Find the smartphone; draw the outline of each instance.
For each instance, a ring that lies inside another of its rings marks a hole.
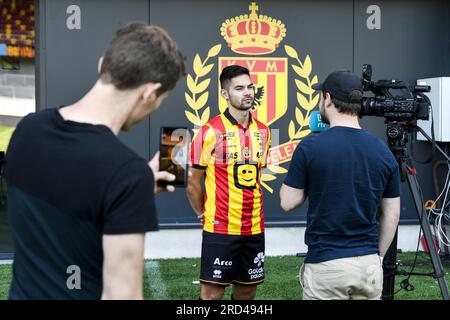
[[[161,186],[172,185],[176,187],[186,187],[187,183],[188,173],[189,147],[189,133],[187,127],[161,127],[160,136],[160,146],[159,171],[167,171],[175,175],[175,180],[170,182],[166,181],[158,181],[158,185]]]

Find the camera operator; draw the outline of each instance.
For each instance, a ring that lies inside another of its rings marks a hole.
[[[395,234],[400,214],[400,189],[399,168],[395,158],[384,142],[360,127],[358,119],[363,93],[363,87],[361,79],[350,71],[340,70],[332,73],[320,84],[316,84],[313,88],[321,91],[319,107],[323,121],[330,124],[330,129],[320,134],[307,136],[297,147],[291,161],[290,168],[280,192],[281,206],[285,211],[289,211],[303,204],[307,196],[309,201],[305,242],[309,246],[304,265],[300,268],[300,281],[303,288],[303,299],[380,299],[383,279],[382,260]]]

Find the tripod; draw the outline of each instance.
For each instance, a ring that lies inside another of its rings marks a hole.
[[[418,129],[430,142],[434,143],[430,137],[420,128],[414,124],[407,122],[393,122],[387,121],[387,130],[388,144],[398,163],[402,182],[407,181],[413,199],[424,236],[429,252],[434,271],[432,274],[414,273],[416,275],[427,275],[432,276],[437,279],[443,299],[450,300],[448,288],[444,276],[444,272],[441,261],[434,243],[430,226],[425,210],[420,187],[416,175],[416,169],[413,167],[411,159],[408,154],[406,144],[408,141],[408,135],[412,133],[414,129]],[[385,256],[383,265],[384,275],[382,300],[393,300],[395,281],[395,277],[399,272],[396,265],[397,245],[397,233]],[[450,158],[436,145],[435,146],[450,162]]]

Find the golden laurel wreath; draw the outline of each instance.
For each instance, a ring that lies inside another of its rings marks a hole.
[[[190,122],[194,124],[195,127],[200,127],[209,121],[210,113],[210,106],[206,107],[200,117],[200,110],[203,109],[208,101],[209,94],[207,90],[209,86],[211,79],[207,78],[201,82],[201,78],[208,74],[214,66],[215,63],[207,64],[208,60],[218,55],[223,45],[219,44],[214,46],[210,49],[206,58],[202,61],[198,54],[195,56],[193,64],[193,70],[195,75],[194,79],[189,73],[187,76],[187,87],[191,94],[185,92],[185,98],[188,105],[194,112],[185,111],[186,116]],[[198,129],[193,129],[194,135]]]
[[[299,126],[298,130],[293,120],[291,120],[288,128],[289,142],[298,141],[310,134],[309,123],[310,112],[314,109],[319,100],[319,94],[314,95],[315,91],[312,87],[318,80],[317,75],[310,79],[312,68],[312,63],[308,54],[303,62],[299,58],[297,51],[286,44],[284,47],[287,55],[297,61],[298,65],[292,64],[291,66],[297,75],[301,78],[306,80],[306,83],[298,79],[294,79],[298,90],[297,95],[297,101],[300,106],[295,108],[295,118]],[[187,86],[190,93],[185,92],[185,100],[193,112],[185,110],[186,117],[195,127],[193,130],[194,136],[199,127],[209,122],[210,112],[210,106],[205,107],[208,101],[209,94],[207,90],[210,84],[211,78],[206,78],[202,81],[201,78],[209,74],[214,66],[214,63],[207,64],[208,60],[218,55],[221,49],[221,44],[217,44],[210,49],[206,58],[203,61],[197,53],[194,59],[193,64],[194,77],[190,74],[187,75]],[[287,169],[274,164],[269,164],[266,169],[274,174],[266,173],[261,174],[261,185],[265,187],[272,194],[273,190],[266,182],[276,180],[275,174],[282,174],[287,173]],[[303,114],[301,109],[305,110],[307,114]]]
[[[297,94],[297,101],[301,108],[307,112],[305,116],[297,106],[295,109],[295,116],[300,127],[297,131],[293,120],[290,121],[288,134],[289,132],[290,141],[299,141],[311,133],[311,129],[303,129],[305,126],[309,128],[309,119],[310,113],[316,106],[319,100],[320,95],[316,94],[314,97],[315,90],[311,87],[319,81],[316,74],[311,81],[310,76],[312,69],[312,62],[308,54],[302,64],[299,58],[297,51],[293,48],[287,45],[284,46],[286,52],[289,56],[297,61],[299,65],[292,64],[291,66],[297,75],[307,81],[306,85],[303,81],[295,78],[295,83],[299,91]],[[306,94],[308,98],[305,97]]]

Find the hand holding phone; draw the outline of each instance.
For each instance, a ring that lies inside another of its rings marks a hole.
[[[174,175],[175,179],[173,181],[169,182],[162,180],[158,180],[158,186],[163,188],[169,184],[176,187],[184,187],[187,185],[188,173],[188,154],[189,148],[188,129],[185,127],[162,127],[161,129],[159,159],[159,170],[168,172]]]
[[[160,192],[166,191],[171,192],[175,191],[175,187],[172,185],[170,185],[171,181],[175,180],[175,176],[172,174],[166,171],[159,171],[160,152],[158,151],[154,156],[152,159],[148,164],[151,169],[152,169],[154,177],[155,183],[155,193]],[[163,181],[167,181],[164,186],[160,185],[159,181]]]

